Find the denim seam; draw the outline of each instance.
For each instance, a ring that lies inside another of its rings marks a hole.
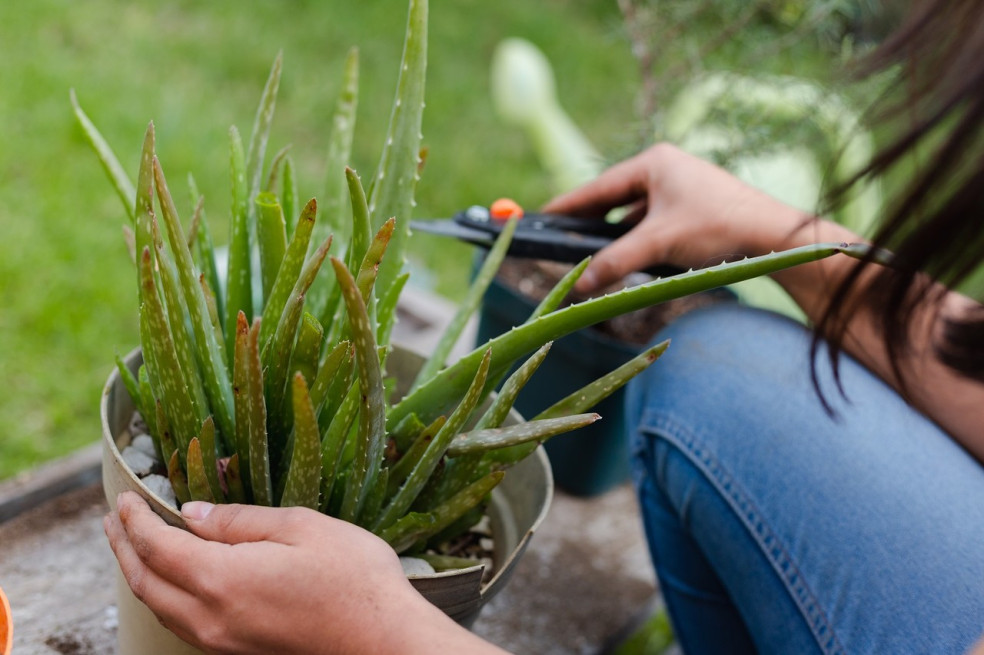
[[[816,596],[805,582],[802,575],[778,537],[766,524],[754,504],[729,472],[709,451],[695,434],[670,417],[649,415],[651,420],[644,420],[640,430],[667,441],[684,454],[701,471],[746,527],[784,585],[810,629],[818,646],[826,655],[838,655],[844,651]]]

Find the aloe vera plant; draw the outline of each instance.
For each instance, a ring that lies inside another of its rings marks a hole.
[[[296,505],[324,511],[373,530],[399,551],[416,550],[481,505],[509,468],[545,439],[598,420],[589,408],[652,363],[667,346],[658,345],[524,424],[503,425],[512,404],[548,352],[550,341],[580,328],[644,306],[843,252],[863,254],[856,246],[813,246],[693,272],[556,310],[585,265],[576,266],[526,322],[447,367],[444,359],[504,256],[514,226],[503,231],[460,312],[405,397],[391,398],[386,370],[397,301],[408,276],[402,270],[419,169],[427,35],[427,0],[411,0],[400,77],[379,167],[367,192],[356,172],[346,167],[354,130],[358,80],[358,53],[350,52],[329,143],[329,177],[322,201],[299,202],[291,156],[282,150],[267,162],[266,152],[282,67],[278,55],[264,89],[247,145],[234,127],[230,131],[231,208],[228,262],[223,281],[200,195],[190,179],[192,217],[186,230],[156,151],[153,122],[147,127],[136,184],[132,183],[106,142],[72,96],[76,117],[124,204],[136,270],[143,365],[135,376],[117,359],[120,374],[151,435],[179,501],[245,502],[276,506]],[[504,380],[514,363],[526,357],[525,363]]]

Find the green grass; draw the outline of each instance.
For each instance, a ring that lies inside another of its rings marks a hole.
[[[98,396],[115,354],[137,345],[135,284],[121,236],[124,213],[72,119],[67,93],[71,87],[134,177],[141,139],[148,120],[156,121],[159,153],[174,187],[193,171],[205,196],[215,235],[224,242],[222,221],[228,212],[227,129],[233,123],[247,134],[269,66],[278,49],[285,52],[285,70],[271,148],[292,142],[303,196],[317,195],[321,187],[328,120],[337,90],[342,58],[351,45],[361,46],[362,89],[353,165],[366,176],[374,170],[395,83],[406,9],[403,1],[367,2],[296,0],[292,2],[186,1],[170,3],[37,0],[0,3],[0,380],[0,479],[98,439]],[[508,194],[533,207],[550,196],[546,181],[523,135],[498,123],[488,102],[487,71],[492,49],[502,37],[521,36],[537,42],[555,64],[562,102],[596,144],[624,144],[632,116],[636,72],[613,2],[432,0],[428,101],[423,131],[430,154],[419,192],[418,216],[441,216],[473,203]],[[452,298],[461,293],[470,250],[418,235],[412,254],[430,270],[418,276]]]

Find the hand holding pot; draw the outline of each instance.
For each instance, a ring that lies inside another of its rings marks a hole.
[[[626,220],[639,222],[635,228],[595,256],[576,286],[578,292],[589,293],[617,281],[629,273],[659,263],[687,269],[717,264],[725,257],[761,255],[770,251],[815,242],[814,238],[794,239],[792,235],[808,224],[823,223],[825,231],[834,227],[825,221],[813,221],[811,217],[745,184],[722,169],[663,142],[610,168],[593,181],[550,202],[543,208],[543,212],[588,217],[602,217],[615,207],[629,207]],[[851,232],[841,229],[833,240],[853,240]]]
[[[129,586],[169,629],[186,641],[209,652],[235,653],[438,652],[501,652],[466,631],[425,600],[410,586],[392,549],[382,540],[354,525],[306,509],[186,503],[181,510],[190,532],[166,525],[136,493],[126,492],[118,498],[118,513],[107,515],[103,525]]]

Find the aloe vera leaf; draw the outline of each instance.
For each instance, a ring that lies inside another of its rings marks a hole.
[[[129,395],[137,410],[142,416],[146,416],[146,407],[144,406],[137,379],[126,365],[122,357],[118,354],[115,354],[115,361],[119,375]]]
[[[122,228],[124,243],[131,260],[135,264],[136,262],[136,238],[133,229],[128,225],[124,225]]]
[[[202,454],[202,449],[197,437],[190,440],[186,457],[188,486],[192,500],[198,501],[217,502],[206,474]]]
[[[188,479],[180,464],[180,459],[176,448],[168,460],[167,467],[168,477],[179,505],[183,504],[192,500],[188,484]]]
[[[266,183],[262,188],[262,192],[274,193],[276,188],[281,169],[291,148],[290,143],[280,149],[274,156],[271,162]]]
[[[137,374],[139,392],[140,396],[141,414],[146,424],[154,442],[159,457],[163,461],[163,453],[167,451],[161,450],[161,446],[159,434],[159,427],[157,419],[157,402],[151,389],[150,381],[146,365],[141,365]]]
[[[191,336],[188,331],[185,306],[178,287],[178,283],[174,276],[173,263],[167,259],[163,244],[159,241],[156,220],[154,224],[157,255],[158,269],[169,325],[181,371],[189,392],[196,418],[201,422],[208,414],[208,405],[197,365]]]
[[[153,249],[153,243],[151,222],[154,211],[153,207],[154,185],[153,160],[155,155],[155,130],[152,120],[147,127],[141,152],[141,157],[133,212],[135,245],[135,250],[139,257],[145,248]],[[138,280],[140,266],[138,260]]]
[[[326,340],[329,343],[335,343],[341,340],[342,329],[344,326],[344,304],[341,300],[341,291],[336,282],[333,282],[323,311],[319,316],[321,322],[327,333]],[[347,253],[344,257],[347,261]],[[340,254],[340,259],[344,256]]]
[[[425,515],[432,520],[416,522],[399,529],[399,521],[391,529],[385,529],[378,534],[399,553],[411,546],[419,540],[426,539],[438,533],[484,499],[502,480],[504,473],[496,470],[475,482]]]
[[[396,278],[389,288],[385,290],[384,294],[377,304],[377,343],[390,343],[391,335],[395,325],[399,299],[402,292],[410,277],[410,272],[404,272]]]
[[[282,68],[283,54],[281,50],[276,56],[263,92],[254,120],[249,147],[246,159],[246,178],[248,182],[249,198],[255,195],[260,186],[265,153],[275,108]]]
[[[243,504],[247,503],[247,497],[241,467],[239,455],[234,453],[228,460],[225,466],[224,473],[225,488],[228,490],[226,495],[229,503],[234,503]]]
[[[347,252],[346,265],[349,270],[356,270],[364,257],[372,239],[372,226],[371,215],[365,191],[360,178],[355,170],[347,167],[345,173],[349,191],[352,214],[352,230],[350,242]]]
[[[614,370],[578,390],[536,415],[533,419],[551,419],[585,411],[596,405],[629,382],[634,377],[643,371],[663,354],[669,345],[669,341],[665,341],[648,348]]]
[[[358,518],[358,525],[365,527],[373,523],[380,512],[385,499],[388,486],[389,470],[383,467],[377,477],[372,488],[367,495],[362,512]]]
[[[204,205],[204,197],[200,197],[193,212],[192,218],[185,236],[185,241],[189,250],[193,250],[198,239],[198,234],[202,218],[202,213]]]
[[[475,429],[497,428],[506,420],[520,392],[545,359],[552,346],[553,342],[548,342],[542,346],[519,367],[506,381],[502,386],[490,406],[476,424]]]
[[[258,505],[272,506],[273,494],[270,470],[269,452],[266,426],[267,422],[265,399],[263,393],[263,376],[259,348],[259,320],[255,320],[249,332],[247,357],[248,375],[249,439],[249,467],[253,501]]]
[[[312,315],[304,313],[294,349],[291,358],[291,371],[302,373],[309,388],[314,384],[319,367],[320,352],[323,340],[323,329],[319,321]]]
[[[430,444],[447,421],[447,417],[440,416],[416,435],[416,437],[397,462],[390,468],[390,472],[388,496],[395,494],[421,460]]]
[[[358,99],[358,49],[352,48],[346,57],[341,92],[336,102],[326,159],[326,177],[323,196],[323,210],[326,220],[316,228],[316,239],[323,239],[328,233],[335,235],[335,241],[345,248],[350,245],[352,230],[352,214],[345,170],[350,161],[352,144],[356,122],[356,111]],[[323,270],[308,297],[309,312],[321,318],[329,308],[332,314],[340,296],[335,296],[335,304],[329,304],[336,282],[330,271]]]
[[[280,506],[301,506],[317,510],[319,505],[319,495],[321,474],[320,437],[316,418],[304,377],[301,373],[296,373],[292,379],[293,435],[293,446],[284,491],[280,501]]]
[[[374,178],[372,196],[370,200],[370,213],[378,223],[390,217],[397,217],[398,223],[388,256],[382,263],[378,277],[380,288],[388,288],[404,266],[410,221],[414,204],[414,192],[419,176],[421,132],[427,61],[428,0],[411,0],[399,80],[386,139],[378,168]]]
[[[233,371],[233,394],[234,402],[236,451],[239,456],[244,484],[247,490],[247,495],[251,495],[252,481],[250,471],[250,437],[251,433],[250,420],[250,399],[249,392],[250,388],[249,349],[249,324],[244,314],[240,312],[237,317],[237,324]]]
[[[458,435],[448,447],[448,455],[456,457],[489,451],[493,449],[508,447],[533,441],[542,441],[552,436],[586,426],[600,419],[600,415],[593,413],[586,413],[556,418],[534,420],[507,427],[476,430]]]
[[[163,217],[181,287],[184,308],[188,314],[194,334],[194,365],[189,364],[187,370],[192,371],[199,369],[201,377],[200,383],[208,400],[225,448],[231,452],[234,448],[235,420],[229,370],[223,355],[221,343],[217,338],[207,297],[201,286],[201,281],[195,269],[191,252],[182,236],[181,225],[159,161],[155,157],[153,161],[156,186]],[[234,330],[231,334],[234,357],[235,335]],[[182,329],[184,329],[183,312],[180,320]],[[177,327],[172,324],[172,330],[177,332]],[[205,416],[200,414],[198,420],[203,420]]]
[[[390,434],[390,437],[394,442],[397,452],[402,455],[406,453],[408,449],[419,435],[427,426],[421,422],[415,414],[410,414],[403,419],[394,429]]]
[[[388,543],[397,553],[402,552],[430,533],[433,526],[436,522],[436,518],[430,514],[425,513],[413,512],[402,517],[392,525],[378,532],[378,536]]]
[[[351,343],[343,341],[338,343],[329,351],[319,365],[315,359],[317,367],[312,378],[310,389],[310,395],[316,416],[320,415],[333,381],[341,370]],[[310,315],[305,314],[305,322]],[[320,330],[320,323],[317,323]]]
[[[340,517],[353,522],[357,517],[379,470],[385,443],[385,419],[386,401],[375,339],[364,300],[359,292],[355,279],[341,261],[333,257],[331,261],[342,293],[349,319],[358,367],[361,398],[359,433],[352,475],[349,479]]]
[[[125,208],[128,217],[132,223],[134,219],[134,203],[136,195],[136,190],[112,149],[92,122],[82,109],[77,99],[74,89],[70,89],[70,99],[76,119],[82,129],[86,139],[95,152],[102,166]]]
[[[384,222],[371,241],[360,266],[356,279],[356,284],[363,298],[367,300],[367,307],[372,305],[368,300],[371,296],[379,267],[383,259],[395,227],[395,219],[391,218]]]
[[[510,219],[502,229],[493,246],[490,250],[464,298],[458,305],[457,311],[445,330],[430,356],[421,368],[411,387],[411,392],[429,379],[445,366],[452,350],[469,320],[480,304],[485,293],[495,276],[504,259],[518,224],[517,219]]]
[[[231,362],[234,356],[235,334],[237,315],[241,311],[250,319],[253,315],[251,273],[251,254],[247,199],[248,193],[245,158],[241,139],[238,131],[234,126],[230,128],[230,163],[232,198],[232,214],[230,224],[230,233],[226,285],[224,331],[226,339],[226,359]]]
[[[153,273],[150,249],[145,247],[142,253],[140,265],[142,300],[141,314],[146,316],[149,340],[144,349],[151,351],[156,370],[151,372],[151,378],[156,377],[161,392],[154,394],[162,401],[164,412],[173,429],[178,448],[186,453],[189,440],[198,433],[197,415],[174,344],[163,305],[158,295]]]
[[[439,525],[444,526],[424,538],[443,540],[459,535],[479,521],[484,513],[481,506],[495,486],[499,484],[504,476],[504,471],[494,471],[481,477],[463,489],[452,494],[450,498],[439,503],[430,512],[436,516]]]
[[[287,391],[291,354],[303,313],[304,296],[314,279],[327,254],[331,241],[331,236],[321,245],[314,255],[304,266],[289,297],[272,338],[263,348],[262,359],[265,368],[264,387],[268,405],[268,424],[271,434],[271,465],[277,470],[280,463],[276,456],[283,451],[282,435],[287,434],[289,422],[285,420]]]
[[[443,370],[392,408],[387,417],[388,426],[394,426],[406,415],[413,412],[425,420],[445,412],[470,381],[470,374],[485,349],[491,349],[496,362],[492,377],[498,375],[520,356],[550,341],[580,329],[637,309],[751,278],[770,274],[783,269],[842,253],[862,258],[870,251],[867,245],[817,244],[720,265],[654,281],[560,309],[533,320],[495,338]]]
[[[274,283],[282,261],[286,252],[287,242],[286,225],[283,212],[277,196],[269,192],[262,192],[256,195],[254,202],[257,213],[257,224],[262,283],[263,287],[263,297],[268,298]]]
[[[437,572],[462,569],[472,567],[482,563],[475,559],[430,553],[425,553],[414,554],[414,557],[426,561]]]
[[[587,411],[619,389],[657,360],[667,349],[669,342],[664,341],[645,350],[614,370],[572,393],[533,417],[534,421],[544,419],[553,419]],[[536,449],[537,442],[530,442],[491,450],[484,455],[487,464],[499,469],[503,465],[510,465],[522,460]],[[476,467],[479,471],[485,467]]]
[[[319,423],[323,431],[327,429],[330,422],[342,404],[352,384],[355,362],[354,346],[349,342],[339,342],[349,344],[345,350],[343,360],[329,387],[322,405],[319,411]]]
[[[587,257],[580,262],[564,275],[538,305],[534,310],[528,320],[533,320],[547,313],[553,312],[568,295],[591,261],[591,257]]]
[[[201,205],[201,220],[195,244],[195,253],[200,270],[205,277],[214,297],[218,316],[224,316],[222,289],[220,282],[213,241],[204,207],[204,197],[200,193],[193,175],[189,172],[187,180],[192,201],[197,207]],[[220,338],[219,343],[224,343]]]
[[[289,354],[290,362],[288,370],[290,375],[300,372],[304,376],[310,395],[319,367],[320,352],[323,341],[323,329],[319,321],[304,311],[297,333],[293,349]],[[293,412],[285,412],[283,425],[285,430],[289,432],[293,427]],[[291,391],[292,387],[288,386],[284,402],[285,406],[291,405],[292,401]],[[319,406],[315,404],[315,417]]]
[[[395,225],[394,218],[386,221],[373,238],[361,263],[356,279],[356,284],[361,296],[365,301],[372,335],[376,335],[376,309],[375,294],[373,289],[380,263],[383,259]]]
[[[374,530],[382,529],[392,524],[409,509],[430,478],[454,437],[464,425],[474,409],[483,391],[491,363],[491,350],[487,350],[479,364],[470,386],[459,404],[428,446],[425,452],[403,484],[390,501],[373,527]]]
[[[553,343],[549,341],[523,363],[505,382],[493,401],[474,427],[474,430],[497,428],[505,421],[520,392],[544,360]],[[434,490],[433,497],[439,502],[449,497],[473,480],[482,460],[484,454],[480,452],[474,454],[451,457],[447,460],[442,478]]]
[[[206,308],[214,337],[214,342],[216,345],[216,352],[215,356],[221,360],[221,346],[224,342],[224,337],[220,320],[220,312],[217,299],[206,278],[205,273],[199,275],[199,285],[205,300]]]
[[[334,234],[339,243],[346,244],[350,243],[352,226],[351,217],[351,209],[345,171],[351,159],[351,151],[357,116],[359,77],[359,56],[358,49],[354,47],[349,50],[345,60],[341,91],[335,105],[326,158],[326,178],[323,197],[327,218],[325,231]]]
[[[205,475],[214,498],[221,500],[225,497],[219,480],[216,456],[216,438],[214,421],[211,416],[204,419],[198,438]]]
[[[322,456],[322,505],[321,510],[325,511],[336,484],[342,484],[340,466],[342,453],[344,449],[346,438],[359,411],[361,397],[359,384],[356,382],[350,386],[337,411],[330,414],[331,420],[322,440],[321,452]]]
[[[163,297],[173,337],[185,371],[193,374],[194,380],[199,383],[193,398],[196,402],[201,401],[201,408],[205,408],[203,392],[200,387],[192,335],[189,331],[187,317],[189,312],[181,284],[178,263],[171,254],[175,250],[167,248],[162,237],[160,223],[155,215],[151,215],[152,236],[155,250],[155,270],[158,274],[159,290]],[[176,225],[176,231],[178,252],[188,253],[188,260],[181,262],[192,266],[180,224],[166,186],[162,190],[163,178],[160,172],[159,163],[155,157],[153,161],[156,185],[162,210],[161,214],[164,219],[165,227]],[[204,419],[204,412],[199,418]]]
[[[303,210],[285,253],[270,294],[267,298],[262,317],[260,341],[263,348],[273,335],[303,268],[306,254],[317,215],[317,201],[311,198]]]
[[[161,401],[155,401],[155,418],[158,430],[158,439],[162,453],[172,452],[179,452],[177,444],[162,405]]]
[[[283,180],[281,194],[281,202],[284,212],[287,231],[291,236],[294,232],[296,222],[298,198],[299,198],[296,178],[294,172],[294,167],[292,158],[287,156],[284,163],[283,170]]]

